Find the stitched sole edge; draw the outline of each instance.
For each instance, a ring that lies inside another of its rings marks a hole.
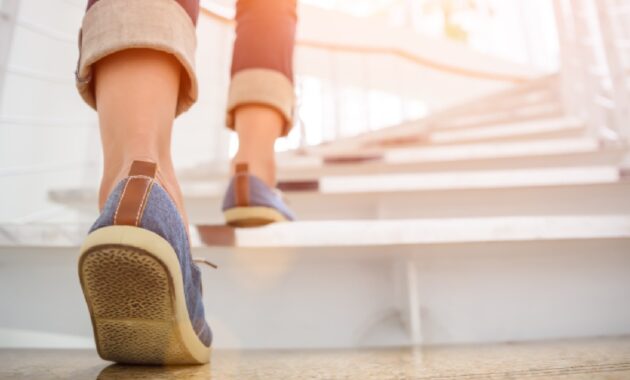
[[[195,333],[188,314],[184,293],[182,276],[177,256],[170,244],[157,234],[141,228],[128,226],[111,226],[99,229],[89,234],[81,248],[79,263],[79,276],[92,321],[98,353],[104,359],[121,363],[138,364],[204,364],[209,362],[211,349],[203,344]]]
[[[281,212],[269,207],[259,207],[237,207],[228,209],[224,211],[224,216],[227,224],[236,227],[252,227],[261,226],[272,223],[287,221],[287,219]]]

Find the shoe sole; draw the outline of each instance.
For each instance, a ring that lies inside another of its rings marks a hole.
[[[224,216],[227,224],[236,227],[254,227],[261,226],[277,222],[287,221],[286,217],[275,209],[267,207],[235,207],[224,211]]]
[[[209,362],[211,349],[202,343],[193,329],[187,309],[184,293],[182,276],[178,258],[170,244],[160,236],[142,228],[127,226],[112,226],[99,229],[89,234],[81,249],[79,264],[80,281],[90,314],[98,353],[101,358],[119,363],[159,365],[180,364],[204,364]]]

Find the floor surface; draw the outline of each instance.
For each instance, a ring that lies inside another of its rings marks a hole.
[[[116,365],[100,360],[92,350],[0,350],[0,379],[175,379],[271,379],[275,380],[294,379],[318,380],[323,379],[399,380],[432,379],[436,380],[517,379],[630,379],[630,337],[536,343],[439,347],[432,347],[420,349],[385,349],[354,351],[334,350],[308,351],[214,351],[212,365],[189,367],[149,367]]]

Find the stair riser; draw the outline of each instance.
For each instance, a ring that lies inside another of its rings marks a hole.
[[[350,165],[323,165],[315,168],[310,167],[281,170],[278,175],[280,181],[295,180],[309,180],[316,179],[322,176],[405,173],[464,171],[504,170],[514,169],[585,166],[605,166],[620,162],[623,156],[622,152],[613,151],[609,152],[593,152],[526,157],[497,157],[485,159],[477,159],[473,158],[449,161],[443,160],[432,162],[426,162],[395,163],[388,164],[379,162]],[[216,176],[215,179],[224,178],[226,176]]]
[[[586,129],[582,126],[571,126],[573,127],[545,130],[537,130],[533,129],[530,131],[525,130],[510,132],[499,132],[495,134],[481,134],[472,133],[463,135],[458,132],[440,132],[432,134],[429,139],[429,144],[434,145],[447,145],[472,144],[489,142],[515,142],[545,139],[576,138],[586,136]]]
[[[423,218],[443,218],[554,215],[590,215],[623,214],[630,215],[630,203],[627,198],[630,191],[630,183],[623,182],[618,184],[601,184],[595,185],[535,187],[492,189],[441,190],[412,192],[348,194],[290,193],[285,194],[292,208],[301,220],[313,220]],[[217,197],[200,198],[190,197],[185,200],[189,218],[192,224],[204,224],[223,223],[223,217],[220,212],[221,202]],[[66,206],[81,212],[84,220],[90,221],[96,217],[93,205],[95,200],[87,199],[82,201],[63,202]]]
[[[436,130],[455,130],[485,126],[504,124],[537,120],[560,117],[565,113],[560,104],[533,104],[519,107],[512,107],[509,109],[485,113],[483,112],[474,113],[456,118],[436,121],[434,124]]]
[[[325,158],[292,154],[281,154],[278,158],[278,178],[283,179],[312,179],[324,175],[335,175],[410,172],[464,170],[482,170],[578,166],[615,164],[621,162],[625,151],[618,149],[600,150],[598,142],[588,139],[534,141],[527,143],[453,146],[443,147],[432,147],[416,149],[394,149],[376,154],[354,150],[334,157],[338,160],[352,159],[351,162],[324,163]],[[206,164],[180,171],[179,181],[212,181],[227,180],[229,175],[227,163],[216,163],[212,165]]]
[[[300,220],[331,220],[344,219],[445,218],[508,216],[563,215],[581,215],[630,214],[630,203],[627,198],[630,193],[630,184],[626,183],[621,185],[611,184],[559,187],[536,187],[492,189],[440,190],[430,191],[359,194],[286,193],[288,201]],[[196,224],[222,222],[221,216],[216,212],[220,207],[220,201],[216,199],[190,198],[186,200],[191,221]]]
[[[559,242],[474,244],[415,247],[388,247],[359,249],[247,250],[214,252],[213,257],[222,269],[204,274],[207,315],[214,329],[217,348],[367,347],[410,343],[410,337],[397,312],[404,308],[396,293],[396,262],[412,262],[417,270],[417,287],[413,292],[420,306],[421,343],[429,344],[494,342],[626,334],[630,333],[630,307],[626,301],[630,286],[627,270],[630,265],[630,240],[596,240]],[[20,307],[6,307],[0,317],[0,328],[91,337],[91,328],[76,274],[76,253],[71,250],[1,250],[0,281],[0,299],[6,306],[19,301]],[[37,345],[36,339],[9,342],[0,338],[0,346]],[[55,310],[49,314],[40,310]]]

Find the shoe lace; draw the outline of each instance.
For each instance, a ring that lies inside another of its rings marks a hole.
[[[214,269],[218,269],[218,266],[210,261],[202,257],[194,257],[193,260],[193,262],[197,263],[204,264],[213,268]]]

